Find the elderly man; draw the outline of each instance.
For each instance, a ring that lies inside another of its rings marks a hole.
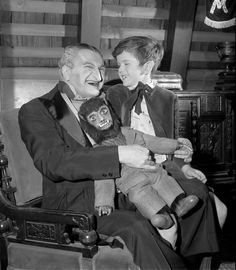
[[[83,101],[99,94],[104,82],[104,63],[101,53],[94,47],[87,44],[78,44],[80,45],[67,47],[59,62],[60,81],[50,92],[23,105],[19,112],[19,121],[22,138],[37,168],[43,175],[43,208],[69,210],[77,212],[84,211],[96,214],[94,210],[94,180],[116,178],[120,176],[120,163],[135,167],[154,169],[146,162],[149,154],[148,150],[140,146],[135,145],[129,146],[112,146],[93,148],[81,127],[77,117],[77,111]],[[141,269],[186,269],[182,259],[176,254],[168,243],[159,236],[149,222],[138,213],[133,208],[122,194],[118,194],[117,209],[108,216],[97,217],[97,232],[122,238],[133,255],[134,261]]]

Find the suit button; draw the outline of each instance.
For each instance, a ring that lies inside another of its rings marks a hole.
[[[103,177],[107,177],[107,174],[103,173],[102,175]]]
[[[111,177],[114,175],[112,173],[108,173],[108,176]]]

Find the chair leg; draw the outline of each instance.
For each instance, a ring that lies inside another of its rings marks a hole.
[[[212,262],[212,257],[204,257],[202,260],[201,264],[200,265],[199,270],[211,270],[212,268],[211,266]]]
[[[7,244],[6,239],[2,236],[0,236],[0,264],[1,262],[0,266],[0,270],[7,270],[8,261],[7,250]]]

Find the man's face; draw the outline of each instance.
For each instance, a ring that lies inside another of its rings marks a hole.
[[[124,51],[119,55],[117,57],[117,61],[119,68],[118,70],[119,76],[122,81],[124,86],[128,87],[130,90],[134,89],[137,85],[140,80],[141,82],[144,76],[143,69],[143,68],[140,64],[138,59],[131,53],[126,51]]]
[[[98,130],[106,130],[110,128],[112,126],[113,122],[111,114],[109,109],[106,105],[102,105],[98,110],[99,111],[94,111],[87,115],[87,121]]]
[[[82,97],[87,97],[85,98],[96,96],[99,94],[104,82],[104,75],[105,71],[104,62],[101,56],[96,52],[86,49],[82,49],[84,50],[80,50],[74,60],[74,64],[73,68],[70,68],[69,75],[69,82],[74,88],[77,94]]]

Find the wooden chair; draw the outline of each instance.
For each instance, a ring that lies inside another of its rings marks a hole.
[[[132,256],[126,247],[122,239],[118,238],[119,243],[123,244],[123,248],[112,248],[108,245],[114,242],[114,238],[97,234],[95,218],[93,215],[86,213],[75,213],[63,211],[56,211],[39,208],[42,194],[42,181],[41,176],[34,166],[32,160],[27,151],[21,139],[18,121],[18,108],[11,111],[4,111],[0,113],[0,135],[1,133],[0,144],[0,250],[1,270],[21,270],[25,269],[30,270],[50,270],[54,269],[61,270],[83,269],[90,270],[118,269],[122,270],[129,269],[140,269],[133,262]],[[199,269],[206,270],[211,268],[211,257],[205,257]],[[99,240],[104,240],[107,246],[99,246]]]
[[[42,181],[40,173],[36,169],[21,139],[18,121],[18,108],[11,111],[0,112],[1,133],[0,156],[0,168],[1,172],[0,185],[0,248],[1,270],[30,269],[55,269],[59,270],[86,269],[139,269],[134,265],[132,257],[121,239],[118,239],[124,248],[111,248],[114,238],[98,235],[96,231],[96,224],[94,215],[86,213],[75,213],[63,211],[56,211],[43,209],[39,208],[42,194]],[[107,245],[104,246],[98,246],[100,240]]]

